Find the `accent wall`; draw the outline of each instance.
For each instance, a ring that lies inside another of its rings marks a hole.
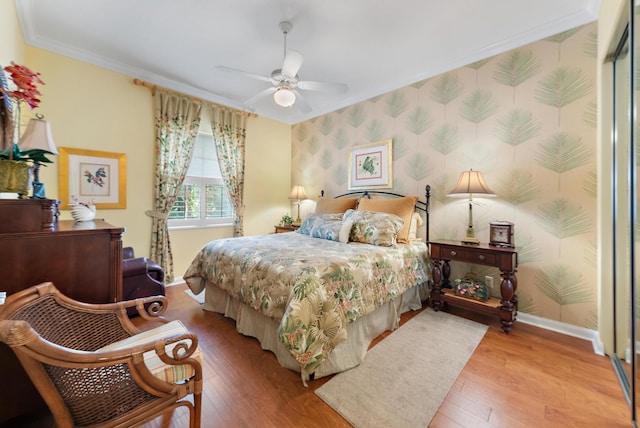
[[[292,146],[292,182],[304,185],[309,195],[318,195],[322,189],[331,197],[348,191],[349,155],[354,147],[391,138],[393,142],[393,187],[390,191],[424,197],[425,184],[431,185],[431,239],[458,240],[464,236],[468,221],[468,199],[446,196],[454,187],[461,172],[470,169],[481,171],[495,198],[475,197],[473,205],[474,224],[479,240],[488,242],[489,222],[496,220],[513,221],[519,258],[518,281],[519,312],[597,330],[597,177],[596,173],[597,139],[597,23],[592,23],[437,76],[294,126]],[[452,279],[472,271],[482,280],[486,275],[494,277],[494,295],[499,296],[500,273],[495,269],[472,265],[455,264]]]

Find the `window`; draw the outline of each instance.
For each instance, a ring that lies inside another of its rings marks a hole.
[[[203,227],[223,224],[228,225],[234,222],[235,214],[220,172],[212,133],[201,130],[197,136],[192,159],[185,179],[169,215],[169,228],[194,227]]]

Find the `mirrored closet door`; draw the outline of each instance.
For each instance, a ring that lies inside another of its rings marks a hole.
[[[638,251],[638,229],[636,172],[637,166],[635,113],[637,105],[636,88],[640,73],[636,51],[639,37],[636,30],[635,0],[629,0],[627,12],[621,22],[621,36],[618,40],[612,60],[613,66],[613,120],[612,141],[612,204],[613,270],[611,279],[613,284],[614,342],[614,351],[611,356],[612,363],[629,404],[631,419],[636,427],[637,417],[640,413],[638,395],[640,391],[640,382],[636,382],[637,369],[640,365],[640,360],[637,356],[637,344],[640,340],[640,312],[637,302],[640,295],[640,283],[636,266],[640,266]]]

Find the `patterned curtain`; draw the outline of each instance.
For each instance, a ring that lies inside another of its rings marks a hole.
[[[165,280],[168,284],[174,280],[173,261],[168,230],[168,216],[183,182],[192,156],[200,121],[201,103],[181,95],[158,90],[154,96],[154,108],[156,132],[156,159],[154,193],[154,210],[145,212],[152,218],[151,257],[165,270]]]
[[[234,236],[243,236],[244,201],[244,180],[246,125],[246,113],[221,107],[213,104],[207,104],[210,110],[211,126],[217,151],[219,164],[223,180],[228,190],[229,196],[235,210],[236,215],[234,223]]]

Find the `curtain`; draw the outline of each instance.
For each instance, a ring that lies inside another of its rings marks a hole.
[[[245,141],[246,137],[246,113],[224,108],[213,104],[207,104],[210,110],[211,126],[215,143],[222,177],[235,210],[234,236],[243,236],[244,200]]]
[[[168,229],[168,216],[184,180],[192,156],[200,121],[201,103],[181,95],[159,90],[154,94],[154,112],[156,132],[156,160],[154,190],[154,209],[145,213],[152,218],[151,258],[164,268],[166,283],[172,282],[174,278],[173,265],[173,260]]]

